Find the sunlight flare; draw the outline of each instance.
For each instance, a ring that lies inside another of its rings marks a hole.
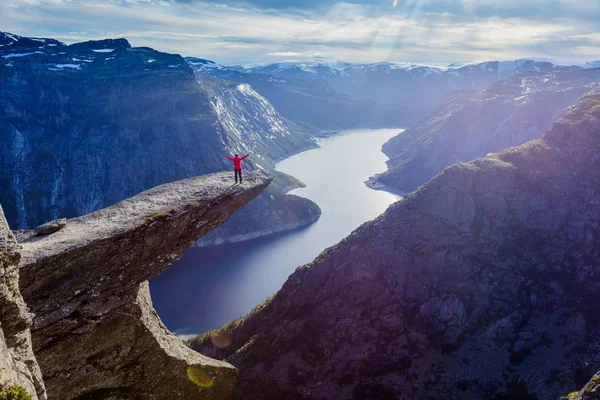
[[[196,385],[203,388],[211,388],[214,384],[214,377],[213,377],[203,369],[197,366],[191,366],[187,368],[187,373],[189,380],[193,382]]]

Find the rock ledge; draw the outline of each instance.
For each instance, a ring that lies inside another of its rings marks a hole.
[[[220,173],[188,179],[156,187],[112,206],[69,221],[63,229],[48,236],[33,236],[21,242],[20,286],[24,299],[35,315],[32,330],[33,348],[43,373],[49,397],[59,399],[120,399],[124,398],[163,399],[229,398],[237,377],[237,370],[228,363],[211,359],[193,352],[167,330],[152,307],[147,281],[168,268],[199,238],[227,220],[230,215],[256,197],[272,181],[261,174],[249,172],[243,185],[233,185],[229,173]]]

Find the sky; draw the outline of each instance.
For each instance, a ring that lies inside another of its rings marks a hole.
[[[207,0],[0,0],[0,30],[24,36],[51,37],[67,43],[113,37],[125,37],[134,46],[147,46],[162,51],[209,59],[224,64],[248,65],[284,61],[342,61],[364,63],[384,61],[411,62],[440,65],[461,62],[531,58],[567,64],[600,59],[600,0],[288,0],[211,1]]]

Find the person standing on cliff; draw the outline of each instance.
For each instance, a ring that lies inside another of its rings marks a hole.
[[[238,181],[238,176],[239,174],[239,179],[240,185],[242,182],[242,161],[247,158],[249,154],[244,155],[246,156],[241,157],[240,158],[238,154],[236,154],[232,157],[225,155],[226,158],[232,161],[233,161],[234,167],[234,171],[235,181],[236,185]]]

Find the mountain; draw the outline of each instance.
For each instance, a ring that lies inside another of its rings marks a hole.
[[[592,94],[581,99],[542,138],[469,163],[452,166],[407,197],[391,206],[382,216],[363,225],[338,244],[324,251],[315,261],[296,270],[277,293],[247,316],[192,341],[190,345],[204,354],[228,361],[239,369],[238,398],[267,399],[431,399],[554,399],[584,385],[600,365],[600,321],[597,310],[600,294],[600,94]]]
[[[403,126],[407,123],[416,122],[413,110],[409,107],[379,102],[375,99],[358,99],[333,89],[329,83],[324,80],[282,77],[258,73],[238,67],[233,68],[220,65],[208,60],[186,57],[188,64],[200,74],[238,83],[245,83],[251,85],[260,95],[265,97],[284,117],[304,127],[312,127],[326,131],[362,127],[378,127],[385,126],[394,127]]]
[[[373,127],[414,125],[438,107],[451,92],[471,90],[478,91],[517,75],[539,72],[557,73],[571,71],[580,71],[594,66],[593,62],[583,66],[562,66],[534,60],[494,61],[478,63],[454,64],[447,67],[440,67],[406,63],[383,62],[358,65],[340,62],[335,64],[321,63],[289,62],[260,65],[248,68],[224,66],[208,60],[187,56],[186,60],[194,70],[202,74],[236,82],[247,83],[268,100],[287,118],[300,124],[325,129],[338,129],[361,126]]]
[[[328,80],[334,77],[350,77],[356,73],[364,74],[367,79],[372,79],[381,74],[389,75],[391,79],[402,77],[406,73],[411,74],[413,78],[434,77],[465,77],[479,73],[495,75],[496,79],[505,79],[513,75],[524,72],[547,71],[562,69],[577,69],[585,67],[575,65],[569,66],[557,65],[550,62],[527,59],[505,61],[490,61],[474,63],[456,63],[445,66],[435,66],[415,63],[401,62],[381,62],[362,64],[355,64],[343,62],[332,63],[314,62],[286,62],[265,64],[247,68],[236,67],[236,70],[250,73],[263,74],[291,78]],[[592,67],[593,62],[584,65]]]
[[[249,85],[229,82],[196,73],[197,82],[206,94],[220,124],[228,132],[227,146],[233,153],[244,154],[252,152],[251,166],[275,176],[274,182],[254,201],[233,215],[226,223],[203,236],[197,245],[203,246],[250,239],[307,225],[316,221],[321,213],[320,208],[310,200],[294,195],[286,195],[288,191],[305,185],[289,175],[275,171],[275,163],[290,155],[317,146],[308,140],[310,132],[289,122],[280,116],[270,103]]]
[[[596,61],[588,62],[582,65],[583,68],[589,69],[596,68],[600,68],[600,60]]]
[[[125,39],[111,39],[66,45],[53,39],[26,38],[6,33],[0,33],[0,185],[3,189],[0,196],[9,224],[20,229],[25,229],[55,218],[82,215],[111,204],[156,185],[200,174],[232,169],[231,163],[223,157],[226,152],[251,152],[246,168],[273,172],[272,163],[286,156],[315,146],[307,130],[292,127],[276,112],[271,104],[247,85],[235,85],[215,79],[209,84],[202,83],[181,56],[159,52],[149,48],[132,48]],[[266,207],[277,207],[278,216],[262,219],[238,217],[236,230],[246,234],[282,229],[278,222],[292,226],[314,220],[319,214],[318,206],[308,200],[285,196],[285,190],[300,184],[294,179],[277,175],[278,184],[267,194],[263,194],[245,215],[250,215]]]
[[[46,399],[46,392],[39,365],[33,353],[30,332],[30,328],[32,324],[32,316],[27,307],[19,290],[19,270],[17,266],[20,259],[19,246],[6,221],[0,204],[0,372],[0,398],[9,399],[5,390],[13,390],[18,386],[30,394],[36,394],[33,399]]]
[[[465,64],[454,64],[447,67],[430,66],[411,63],[382,62],[358,65],[350,65],[342,63],[332,66],[321,63],[278,63],[248,68],[246,72],[254,74],[263,74],[285,79],[300,78],[306,81],[324,81],[334,90],[358,100],[369,100],[401,110],[411,110],[407,114],[398,116],[404,127],[410,125],[425,117],[432,110],[451,92],[466,90],[480,90],[492,84],[518,74],[539,71],[552,71],[566,69],[582,69],[577,66],[560,66],[547,62],[524,59],[511,61],[495,61]]]
[[[340,62],[334,64],[318,62],[282,62],[280,63],[273,63],[255,66],[245,69],[246,72],[260,74],[264,74],[289,78],[304,79],[326,79],[340,74],[342,70],[351,67],[352,63]]]
[[[383,150],[390,159],[388,163],[389,170],[371,180],[370,185],[386,187],[394,191],[406,193],[411,192],[453,163],[469,161],[512,146],[516,146],[541,136],[563,112],[580,97],[595,87],[600,88],[600,69],[523,73],[499,82],[475,94],[467,92],[451,94],[430,116],[384,145]]]

